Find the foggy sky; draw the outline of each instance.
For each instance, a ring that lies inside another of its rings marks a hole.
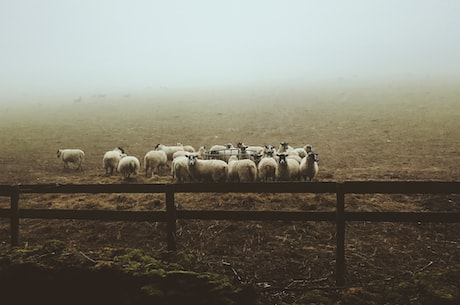
[[[293,1],[248,0],[218,1],[213,0],[171,1],[139,0],[135,1],[105,0],[78,1],[44,0],[0,0],[0,99],[4,101],[59,96],[75,97],[99,94],[135,94],[144,90],[230,87],[247,86],[303,86],[307,84],[321,84],[343,79],[360,82],[390,80],[399,81],[418,79],[427,79],[435,81],[460,80],[460,0],[315,1],[301,0]]]

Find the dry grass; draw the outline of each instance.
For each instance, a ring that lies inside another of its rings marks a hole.
[[[65,103],[57,105],[2,106],[4,111],[0,112],[0,184],[55,183],[118,183],[122,181],[120,176],[105,176],[101,163],[104,152],[118,145],[140,158],[158,143],[173,144],[178,142],[198,146],[243,141],[249,144],[275,144],[285,140],[295,147],[309,143],[314,145],[320,157],[319,181],[359,180],[427,180],[458,181],[460,177],[460,118],[459,91],[449,88],[413,88],[388,91],[376,88],[368,90],[298,93],[290,95],[214,96],[151,98],[133,101],[84,101],[80,104]],[[334,223],[179,221],[178,246],[180,250],[195,254],[197,265],[204,264],[213,270],[260,286],[269,288],[322,287],[333,286],[335,240]],[[419,270],[431,262],[446,268],[460,257],[459,225],[349,223],[347,227],[347,279],[351,286],[398,278]],[[166,249],[164,223],[123,223],[117,222],[28,220],[21,220],[21,246],[40,244],[45,240],[57,239],[84,247],[140,247],[153,250]],[[261,194],[178,194],[175,199],[180,209],[269,210],[299,210],[332,211],[336,200],[333,195]],[[21,207],[36,208],[113,209],[149,210],[164,209],[165,199],[163,194],[124,194],[76,195],[48,194],[21,196]],[[458,211],[459,196],[347,195],[347,209],[355,211]],[[55,154],[57,148],[84,148],[86,155],[83,172],[63,169]],[[9,225],[7,220],[0,220],[0,249],[9,249]],[[166,172],[149,180],[143,175],[131,183],[169,183],[172,177]],[[292,294],[269,294],[269,300],[295,300]],[[8,207],[8,198],[0,198],[0,207]]]

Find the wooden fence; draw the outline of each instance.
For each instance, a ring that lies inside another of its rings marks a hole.
[[[345,254],[345,233],[346,222],[353,221],[396,222],[419,222],[460,223],[460,212],[346,212],[345,207],[345,194],[460,194],[460,182],[407,181],[400,182],[348,181],[344,182],[246,183],[202,184],[198,183],[182,184],[92,184],[76,185],[72,184],[62,185],[56,184],[34,185],[0,185],[0,196],[9,196],[11,204],[9,208],[0,209],[0,218],[10,218],[11,245],[16,247],[19,243],[19,219],[24,218],[61,219],[79,219],[113,221],[134,221],[167,222],[167,242],[169,250],[176,250],[176,220],[183,219],[248,221],[273,221],[277,220],[292,221],[321,221],[336,222],[336,265],[335,274],[337,287],[345,286],[345,273],[346,269]],[[176,193],[313,193],[318,194],[327,193],[336,194],[336,210],[331,212],[311,211],[255,211],[177,210],[174,199]],[[19,205],[20,194],[30,194],[33,193],[85,193],[89,194],[108,193],[165,193],[166,211],[134,211],[100,210],[42,209],[21,209]]]

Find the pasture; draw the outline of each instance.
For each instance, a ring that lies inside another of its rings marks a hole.
[[[405,87],[299,91],[239,92],[220,92],[184,95],[169,93],[153,96],[121,98],[85,99],[79,102],[34,103],[19,105],[5,103],[0,106],[0,184],[79,183],[122,183],[122,177],[106,175],[102,166],[102,155],[118,145],[140,159],[159,143],[173,145],[179,142],[196,147],[217,144],[244,142],[251,145],[278,144],[283,140],[296,148],[311,143],[319,155],[318,181],[366,180],[422,180],[459,181],[460,174],[460,90],[450,87],[409,86]],[[198,265],[260,287],[267,300],[302,304],[308,298],[296,289],[333,287],[334,223],[197,221],[178,222],[178,250],[194,254]],[[348,283],[352,286],[367,286],[373,283],[396,283],[410,275],[426,269],[445,270],[460,263],[459,224],[369,223],[348,223],[346,246]],[[163,223],[131,223],[70,220],[60,221],[27,219],[21,221],[21,247],[27,247],[55,239],[87,249],[102,247],[132,247],[155,251],[166,249]],[[298,210],[331,211],[336,200],[333,195],[271,194],[177,194],[178,209],[266,210]],[[165,197],[159,194],[106,194],[92,195],[34,194],[21,197],[21,207],[89,209],[146,210],[164,209]],[[347,210],[360,211],[458,211],[459,196],[354,195],[347,198]],[[82,148],[86,154],[82,172],[63,168],[63,162],[55,157],[58,148]],[[143,171],[136,180],[124,183],[171,183],[171,177],[168,171],[152,178],[146,178]],[[9,222],[3,218],[0,222],[0,249],[9,249]],[[1,207],[9,207],[9,198],[0,198]]]

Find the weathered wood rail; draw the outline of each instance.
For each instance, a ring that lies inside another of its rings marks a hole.
[[[63,219],[78,219],[112,221],[136,221],[167,222],[167,241],[169,250],[176,250],[176,220],[182,219],[221,220],[246,221],[274,221],[278,220],[293,221],[323,221],[336,222],[336,265],[335,274],[337,287],[344,286],[346,266],[345,257],[345,248],[346,222],[355,221],[390,222],[417,222],[460,223],[460,212],[347,212],[345,208],[345,194],[460,194],[460,182],[424,181],[379,182],[373,181],[348,181],[342,182],[249,183],[202,184],[198,183],[182,184],[70,184],[63,185],[55,184],[27,185],[0,185],[0,196],[9,196],[11,204],[9,208],[0,209],[0,218],[10,218],[11,245],[16,247],[19,243],[19,219],[24,218]],[[313,193],[317,194],[326,193],[336,194],[336,209],[332,212],[310,211],[255,211],[177,210],[174,199],[176,193]],[[133,211],[99,210],[43,209],[22,209],[19,205],[20,194],[33,194],[61,193],[84,193],[88,194],[111,193],[165,193],[166,211]]]

